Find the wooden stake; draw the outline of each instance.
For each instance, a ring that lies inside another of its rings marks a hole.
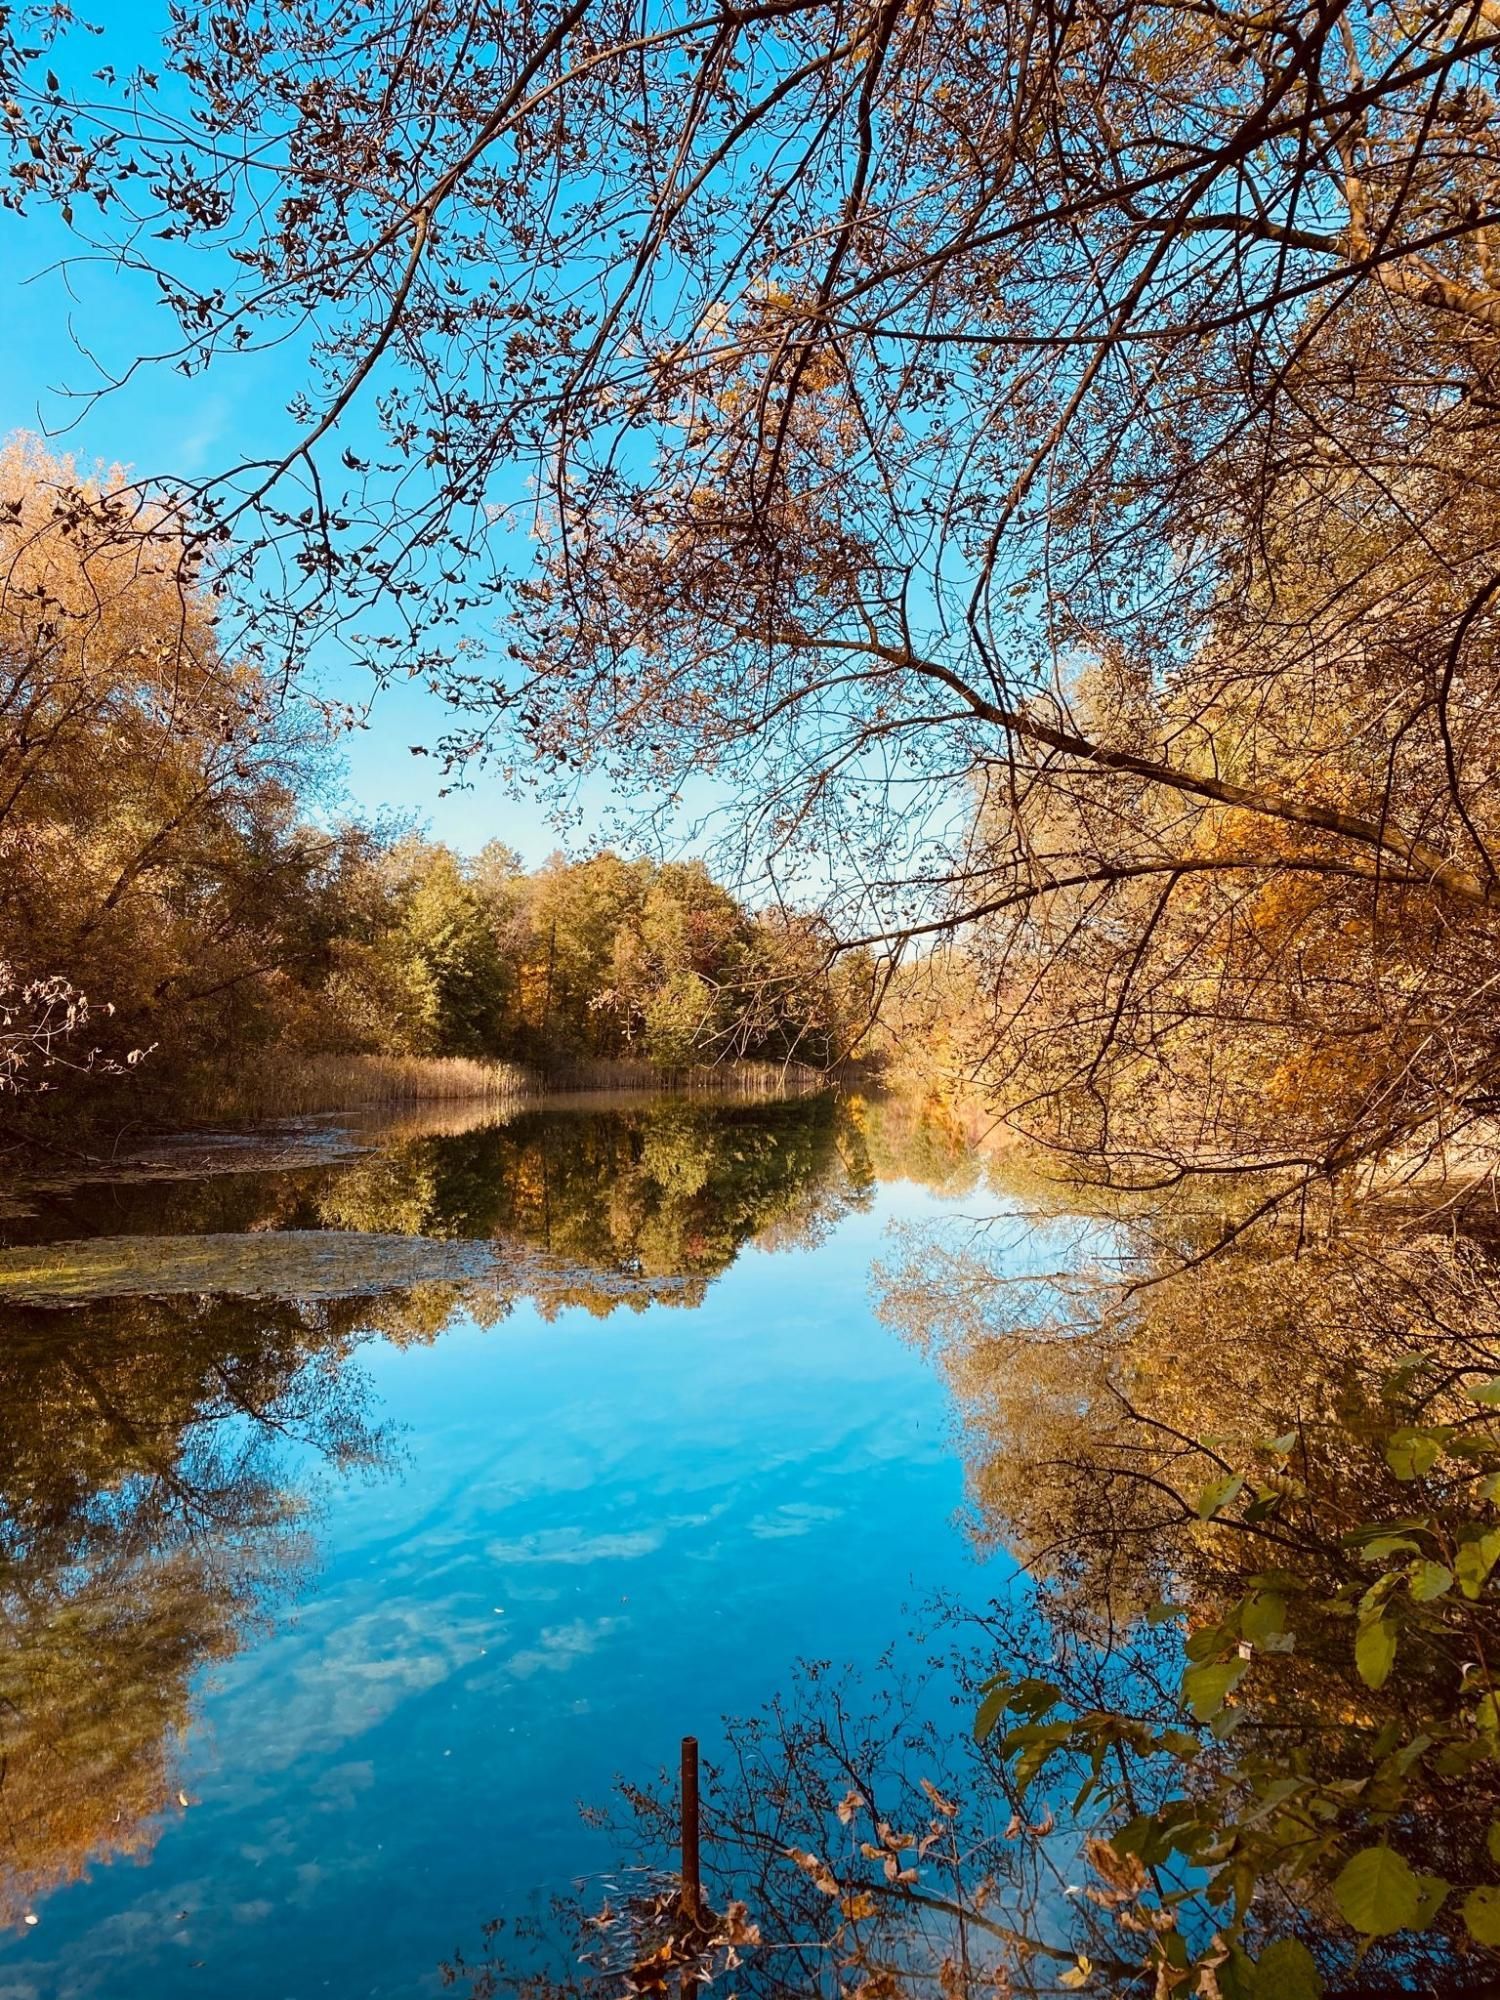
[[[701,1897],[699,1830],[699,1778],[698,1743],[696,1737],[689,1736],[682,1738],[680,1799],[681,1821],[681,1909],[685,1927],[696,1927],[700,1921]]]

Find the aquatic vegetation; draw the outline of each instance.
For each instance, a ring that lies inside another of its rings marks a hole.
[[[426,1284],[493,1278],[497,1269],[489,1247],[471,1242],[430,1240],[417,1236],[334,1232],[269,1230],[251,1234],[169,1237],[135,1236],[91,1239],[0,1251],[0,1302],[59,1304],[110,1297],[214,1294],[233,1297],[305,1299],[359,1297]]]

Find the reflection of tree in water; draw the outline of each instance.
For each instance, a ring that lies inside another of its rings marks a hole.
[[[1321,1995],[1494,1994],[1500,1940],[1500,1274],[1483,1242],[1400,1230],[1398,1216],[1347,1216],[1249,1231],[1211,1263],[1189,1262],[1224,1222],[1181,1203],[1094,1237],[1112,1260],[1062,1278],[1028,1279],[1014,1246],[940,1235],[911,1241],[885,1292],[886,1315],[941,1354],[965,1417],[978,1530],[1022,1555],[1038,1587],[975,1612],[951,1608],[938,1689],[910,1704],[891,1670],[862,1695],[813,1671],[765,1715],[734,1724],[705,1809],[715,1908],[747,1906],[733,1933],[687,1946],[650,1902],[574,1911],[583,1964],[533,1988],[567,1995],[642,1985],[643,1944],[743,1994],[1103,1993],[1154,2000],[1306,2000]],[[677,1808],[669,1785],[624,1791],[621,1843],[667,1864]],[[473,1974],[479,1993],[533,1978],[524,1952],[505,1936]]]
[[[692,1992],[694,1975],[750,2000],[870,1993],[873,2000],[907,1991],[999,1995],[997,1947],[1010,1930],[1002,1911],[1037,1899],[1035,1856],[1008,1838],[1004,1775],[940,1709],[927,1682],[904,1683],[888,1670],[865,1684],[815,1663],[804,1666],[795,1685],[761,1712],[728,1724],[723,1752],[704,1764],[701,1821],[705,1929],[690,1945],[673,1919],[675,1879],[667,1864],[678,1844],[679,1812],[675,1773],[621,1785],[615,1797],[585,1815],[634,1860],[607,1882],[602,1906],[595,1885],[555,1906],[552,1925],[499,1922],[486,1927],[485,1948],[445,1967],[448,1978],[477,2000],[515,1991],[533,2000],[571,2000],[636,1991]],[[971,1889],[981,1875],[992,1883],[994,1908],[975,1914]]]
[[[362,1379],[349,1362],[355,1343],[380,1322],[400,1331],[404,1302],[391,1296],[371,1306],[347,1300],[300,1306],[219,1298],[112,1300],[63,1312],[6,1308],[0,1333],[0,1637],[0,1921],[15,1921],[35,1895],[79,1875],[90,1860],[149,1849],[165,1811],[180,1807],[174,1769],[177,1742],[189,1719],[193,1679],[205,1665],[228,1658],[306,1567],[309,1488],[286,1467],[286,1450],[312,1451],[343,1472],[380,1465],[387,1443],[369,1419]]]
[[[608,1310],[618,1303],[701,1296],[695,1289],[654,1292],[650,1281],[711,1278],[726,1269],[751,1240],[779,1247],[811,1247],[851,1208],[866,1203],[873,1176],[861,1147],[848,1148],[848,1121],[831,1095],[764,1104],[661,1101],[606,1111],[527,1113],[507,1123],[453,1135],[421,1138],[363,1160],[331,1179],[319,1199],[319,1217],[330,1227],[365,1230],[415,1229],[430,1235],[483,1237],[541,1254],[546,1263],[523,1262],[524,1289],[549,1309],[576,1304]],[[636,1292],[591,1282],[591,1275],[644,1280]]]
[[[998,1688],[986,1719],[1015,1764],[1060,1795],[1101,1756],[1113,1765],[1085,1804],[1120,1868],[1200,1870],[1182,1981],[1217,1950],[1222,1991],[1258,1991],[1247,1961],[1275,1938],[1283,1975],[1305,1946],[1333,1982],[1451,1992],[1494,1981],[1500,1936],[1500,1427],[1500,1275],[1481,1241],[1401,1229],[1399,1214],[1325,1216],[1249,1229],[1207,1263],[1193,1260],[1222,1237],[1225,1217],[1181,1201],[1118,1227],[1116,1268],[1047,1283],[1009,1278],[971,1244],[918,1246],[887,1287],[886,1313],[943,1354],[965,1416],[981,1532],[1018,1550],[1043,1582],[1044,1644],[1002,1631],[1012,1676],[1029,1667],[1046,1685]],[[1181,1637],[1166,1686],[1143,1669],[1150,1619]],[[1081,1686],[1104,1659],[1117,1681],[1107,1702]],[[1135,1915],[1155,1892],[1146,1877],[1120,1908]]]
[[[967,1195],[982,1179],[984,1162],[952,1109],[937,1099],[921,1100],[899,1095],[853,1095],[842,1100],[847,1150],[863,1159],[865,1172],[880,1181],[907,1180],[945,1195]]]
[[[43,1201],[42,1214],[12,1222],[5,1233],[26,1246],[98,1236],[182,1236],[315,1229],[494,1241],[502,1250],[537,1253],[518,1262],[520,1296],[537,1280],[551,1303],[590,1303],[590,1274],[607,1277],[594,1302],[607,1309],[626,1297],[619,1278],[690,1280],[715,1277],[752,1241],[769,1248],[812,1248],[851,1209],[866,1206],[878,1179],[910,1179],[943,1192],[967,1191],[980,1171],[962,1134],[940,1108],[919,1109],[895,1100],[824,1093],[782,1100],[645,1099],[583,1109],[539,1108],[450,1130],[372,1132],[368,1150],[339,1162],[79,1186]],[[701,1294],[678,1285],[660,1296],[690,1299]]]

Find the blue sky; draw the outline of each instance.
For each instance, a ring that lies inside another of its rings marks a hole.
[[[85,463],[122,464],[139,472],[205,473],[264,447],[267,411],[280,415],[300,379],[294,350],[227,357],[193,380],[164,365],[140,368],[120,387],[90,401],[102,375],[169,343],[174,327],[147,284],[100,261],[60,265],[80,248],[58,218],[40,207],[24,218],[0,214],[0,279],[5,290],[0,322],[0,437],[27,430]],[[350,797],[366,813],[388,808],[415,815],[462,852],[473,852],[490,839],[506,839],[533,865],[560,843],[558,833],[534,801],[509,797],[494,778],[444,798],[437,759],[412,755],[411,745],[433,745],[448,720],[443,703],[419,685],[403,684],[380,694],[365,726],[345,739],[343,751]],[[103,34],[69,39],[54,61],[68,82],[109,61],[122,72],[153,61],[166,12],[163,0],[85,0],[83,14]],[[587,846],[589,829],[601,826],[612,800],[597,782],[582,793],[582,831],[570,834],[569,845]],[[313,664],[327,690],[360,705],[370,690],[324,660]]]

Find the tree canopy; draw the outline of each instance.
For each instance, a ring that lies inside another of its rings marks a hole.
[[[157,69],[116,73],[81,40],[5,31],[11,207],[56,206],[71,229],[159,288],[182,369],[228,372],[237,350],[282,342],[297,382],[282,430],[255,459],[172,487],[247,639],[268,661],[328,627],[378,670],[421,673],[459,704],[449,753],[571,781],[589,763],[657,801],[706,770],[735,788],[734,848],[833,888],[843,935],[903,941],[978,923],[991,1032],[979,1057],[1012,1108],[1042,1104],[1069,1146],[1126,1178],[1183,1153],[1255,1101],[1284,1102],[1294,1134],[1235,1142],[1297,1183],[1460,1126],[1493,1092],[1496,515],[1493,502],[1496,116],[1492,9],[1353,0],[1257,9],[1138,0],[1115,8],[782,0],[762,8],[404,5],[218,3],[173,18]],[[1131,1109],[1164,1089],[1199,1113],[1197,1128],[1148,1146]],[[696,1003],[676,974],[656,1003],[662,1035]],[[1034,1053],[1022,1007],[1039,993],[1047,1061],[1011,1087]],[[1229,1052],[1209,1076],[1200,1057],[1205,1023]]]

